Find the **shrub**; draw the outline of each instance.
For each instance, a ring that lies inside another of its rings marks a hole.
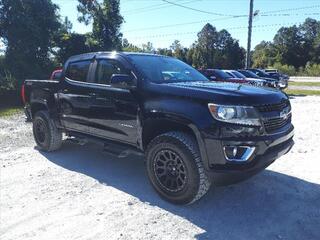
[[[2,74],[0,74],[0,94],[5,93],[5,92],[15,90],[17,86],[17,81],[12,75],[9,71],[5,70],[4,70]]]
[[[289,65],[283,65],[280,63],[276,63],[272,66],[268,68],[271,68],[278,69],[280,72],[286,74],[290,76],[295,76],[297,72],[296,73],[296,69],[293,66]]]
[[[309,64],[309,62],[306,66],[304,71],[307,76],[318,76],[319,78],[320,74],[320,64]]]

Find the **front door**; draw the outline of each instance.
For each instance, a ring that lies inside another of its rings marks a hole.
[[[137,122],[138,100],[132,91],[124,89],[115,88],[110,85],[111,76],[114,74],[131,74],[131,71],[119,61],[114,59],[107,59],[97,59],[95,62],[95,73],[93,82],[96,86],[96,94],[92,99],[91,105],[90,126],[90,130],[93,135],[113,140],[121,141],[126,143],[135,144],[137,141]]]

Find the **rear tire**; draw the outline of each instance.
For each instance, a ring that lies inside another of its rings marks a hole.
[[[45,151],[49,152],[57,150],[61,147],[62,143],[62,131],[57,128],[54,122],[49,116],[48,112],[46,111],[40,111],[35,114],[33,121],[33,133],[35,141],[39,149]]]
[[[147,166],[147,173],[152,185],[159,195],[166,200],[175,204],[191,204],[198,200],[209,190],[211,183],[206,173],[199,153],[198,146],[194,138],[188,134],[181,132],[169,132],[158,136],[151,141],[146,150]]]

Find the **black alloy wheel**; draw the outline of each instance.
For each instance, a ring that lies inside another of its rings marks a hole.
[[[154,164],[154,172],[158,182],[164,188],[168,191],[173,192],[181,191],[185,187],[187,180],[187,170],[185,165],[183,161],[179,155],[175,152],[171,150],[167,149],[166,150],[162,150],[157,153],[155,157]]]

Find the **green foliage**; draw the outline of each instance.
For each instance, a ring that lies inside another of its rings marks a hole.
[[[298,90],[286,89],[285,91],[288,95],[297,96],[306,96],[311,95],[320,96],[320,91],[316,90]]]
[[[15,90],[17,85],[17,81],[9,71],[5,70],[4,71],[3,73],[0,73],[0,94],[1,94],[7,91]]]
[[[8,108],[0,109],[0,117],[8,117],[22,112],[23,111],[22,108],[12,107],[10,108]]]
[[[261,43],[256,46],[254,51],[252,55],[253,65],[253,67],[261,68],[265,68],[268,66],[272,66],[277,61],[278,61],[279,56],[278,58],[277,52],[273,44],[274,43],[263,41]]]
[[[318,76],[319,78],[320,74],[320,64],[312,64],[308,63],[305,68],[304,70],[304,74],[303,72],[302,75],[311,76]]]
[[[154,53],[155,51],[155,50],[152,43],[150,42],[145,43],[147,44],[142,44],[142,52],[149,53]]]
[[[123,39],[122,44],[122,50],[125,52],[142,52],[142,49],[130,43],[129,43],[127,39]]]
[[[59,18],[57,13],[58,7],[49,0],[35,0],[31,1],[19,0],[0,0],[0,37],[3,38],[6,46],[6,62],[7,70],[12,74],[6,74],[6,79],[12,79],[11,75],[16,79],[18,79],[18,87],[22,82],[24,78],[40,78],[47,77],[52,66],[49,57],[49,52],[51,49],[52,38],[60,26]]]
[[[78,20],[86,24],[93,23],[92,36],[93,42],[96,41],[97,45],[96,44],[97,50],[103,51],[112,50],[121,50],[121,41],[122,35],[120,32],[120,27],[123,22],[123,18],[120,14],[120,0],[78,0],[79,4],[77,8],[81,14]]]
[[[87,44],[87,39],[86,35],[82,34],[72,33],[64,33],[56,37],[55,42],[57,46],[57,51],[53,54],[57,57],[56,58],[57,65],[61,65],[70,57],[74,55],[75,55],[88,52],[90,49],[88,42]]]
[[[273,42],[265,42],[263,41],[255,47],[252,58],[254,67],[259,67],[264,68],[268,66],[272,66],[276,64],[280,67],[282,67],[285,72],[293,74],[292,65],[297,73],[309,75],[310,74],[318,74],[316,66],[311,67],[306,65],[320,64],[320,21],[314,20],[316,19],[307,18],[303,24],[280,28],[274,38]]]
[[[206,24],[203,28],[198,34],[198,41],[194,44],[190,50],[192,54],[186,54],[186,60],[190,63],[192,58],[192,65],[198,68],[219,68],[234,69],[243,67],[244,63],[245,51],[239,45],[238,41],[232,38],[229,32],[222,30],[218,32],[215,27],[210,24]]]

